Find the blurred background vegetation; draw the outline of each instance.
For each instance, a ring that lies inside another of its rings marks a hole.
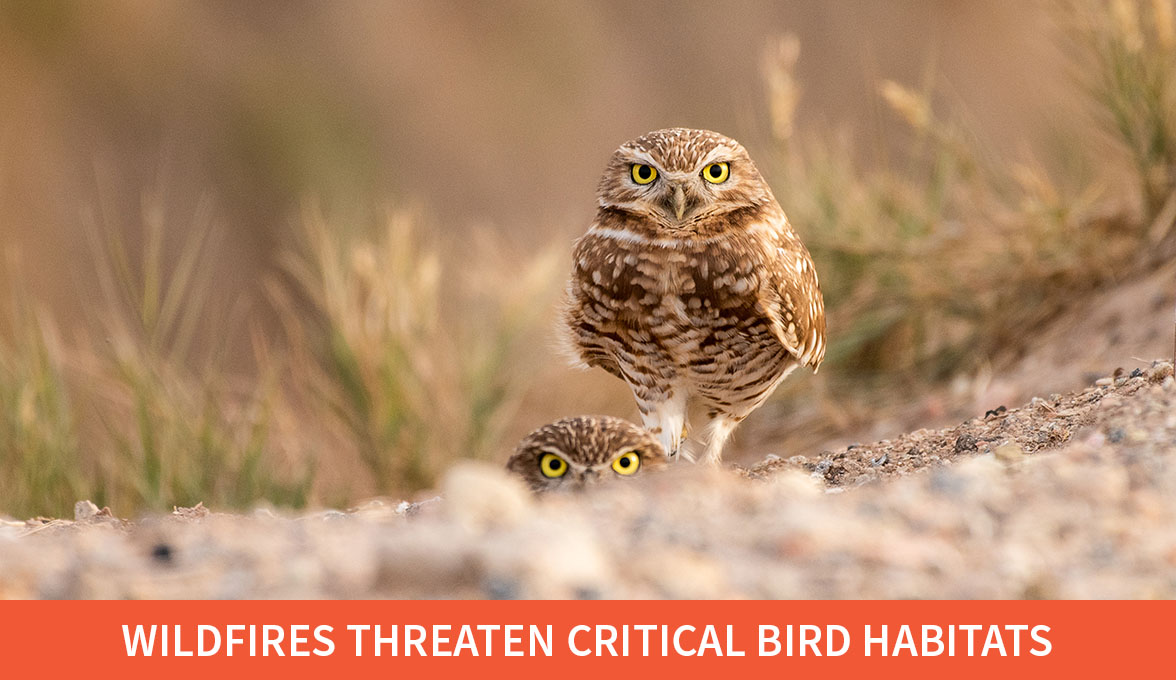
[[[930,0],[683,3],[675,2],[197,2],[0,0],[0,514],[67,516],[74,501],[87,497],[122,514],[202,502],[217,507],[345,505],[375,494],[407,495],[429,487],[456,457],[503,460],[518,436],[555,417],[588,411],[635,417],[628,392],[608,376],[567,371],[550,331],[572,241],[590,222],[598,173],[617,144],[651,129],[678,125],[716,129],[747,145],[816,258],[829,308],[831,345],[821,376],[791,379],[759,417],[808,435],[788,440],[791,454],[847,432],[846,410],[868,415],[885,400],[1000,364],[1031,343],[1031,331],[1091,290],[1162,265],[1176,255],[1176,52],[1172,0],[985,3]]]

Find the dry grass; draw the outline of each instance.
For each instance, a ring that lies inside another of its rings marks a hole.
[[[0,501],[5,511],[21,514],[65,513],[80,496],[94,490],[86,478],[86,471],[79,466],[79,449],[74,408],[65,385],[61,345],[51,323],[27,305],[27,291],[21,290],[19,282],[13,281],[10,289],[14,292],[8,303],[12,325],[16,330],[10,338],[0,339],[0,471]]]
[[[538,316],[555,289],[557,253],[553,250],[524,259],[506,254],[492,235],[483,233],[474,256],[465,262],[453,253],[444,258],[436,244],[425,243],[416,217],[404,212],[391,212],[384,220],[354,233],[329,223],[313,209],[305,211],[307,249],[286,258],[286,269],[294,282],[294,291],[276,283],[271,287],[296,357],[295,383],[306,403],[320,404],[308,417],[361,460],[378,492],[417,490],[434,483],[439,472],[458,457],[488,458],[503,448],[502,427],[517,406],[531,375],[523,355],[523,339],[537,331]],[[299,307],[296,298],[310,301],[306,308]]]
[[[243,375],[230,359],[232,328],[248,316],[248,303],[221,310],[211,298],[209,243],[217,231],[206,212],[195,216],[186,242],[169,249],[163,228],[163,210],[144,197],[142,252],[129,253],[113,228],[90,225],[104,303],[75,343],[62,344],[50,323],[27,307],[25,291],[13,296],[13,337],[0,346],[0,464],[0,508],[6,513],[68,515],[75,500],[87,497],[125,513],[194,503],[243,508],[263,500],[294,508],[325,500],[342,505],[373,493],[404,493],[429,487],[453,459],[494,457],[508,444],[502,439],[534,371],[525,346],[555,294],[562,273],[557,252],[512,253],[490,233],[478,237],[476,263],[464,263],[423,239],[415,217],[399,211],[361,230],[330,223],[312,209],[305,211],[305,241],[285,258],[285,275],[271,280],[270,299],[285,333],[253,333],[252,371]],[[180,253],[175,262],[163,262],[168,250]]]
[[[1103,145],[1079,143],[1092,135],[1087,121],[1074,121],[1068,157],[1054,163],[993,157],[988,145],[950,115],[942,117],[932,104],[931,93],[886,80],[879,84],[879,96],[912,133],[911,153],[901,166],[863,171],[847,160],[856,154],[837,142],[793,140],[790,121],[773,119],[778,155],[780,198],[812,250],[822,276],[832,327],[829,360],[832,375],[856,382],[872,375],[884,380],[937,378],[995,361],[1023,346],[1031,330],[1066,307],[1079,294],[1172,256],[1176,233],[1176,53],[1173,49],[1171,2],[1071,3],[1057,6],[1057,18],[1082,79],[1092,117],[1112,136],[1112,158],[1104,157]],[[795,41],[789,38],[767,50],[767,79],[773,116],[792,115],[798,88],[790,79],[797,58]],[[1074,166],[1073,157],[1083,157],[1078,167],[1134,168],[1131,177],[1064,175],[1045,168]],[[1128,196],[1110,194],[1106,187],[1126,188]]]

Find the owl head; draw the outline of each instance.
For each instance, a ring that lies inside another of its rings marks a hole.
[[[717,222],[711,218],[776,202],[770,190],[744,148],[738,142],[715,132],[684,128],[671,128],[648,133],[621,145],[614,153],[599,184],[598,200],[601,210],[615,210],[644,217],[664,236],[703,230]]]
[[[534,491],[579,490],[602,481],[635,479],[667,463],[665,451],[657,439],[641,428],[625,420],[604,416],[578,416],[559,420],[537,429],[522,440],[507,464],[508,470],[522,477]]]

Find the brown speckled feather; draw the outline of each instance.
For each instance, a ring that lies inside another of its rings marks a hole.
[[[599,481],[622,478],[610,468],[617,457],[629,452],[635,453],[641,458],[637,473],[623,477],[631,479],[645,472],[666,465],[666,454],[659,441],[643,429],[622,419],[606,416],[579,416],[562,419],[544,426],[527,435],[519,444],[507,464],[508,470],[520,476],[536,491],[579,489]],[[543,455],[548,453],[557,455],[567,462],[569,469],[563,476],[549,479],[540,472],[540,462]]]

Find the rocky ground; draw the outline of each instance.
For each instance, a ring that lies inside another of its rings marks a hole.
[[[794,390],[804,398],[770,401],[736,430],[729,457],[750,467],[771,453],[788,457],[791,453],[836,450],[852,443],[889,439],[918,428],[945,428],[1004,404],[1011,406],[1056,393],[1067,393],[1116,371],[1147,370],[1155,357],[1173,358],[1173,309],[1176,305],[1176,260],[1168,265],[1071,300],[1069,307],[1047,323],[1023,330],[1025,340],[989,365],[968,374],[956,375],[947,385],[934,389],[921,387],[904,392],[886,391],[874,399],[839,399],[836,390],[799,371],[783,384],[782,391]]]
[[[895,438],[805,457],[769,458],[751,467],[714,470],[685,466],[589,494],[535,498],[497,467],[461,465],[447,475],[437,498],[416,503],[375,501],[353,510],[286,517],[262,510],[247,516],[221,514],[199,507],[128,522],[81,501],[74,519],[0,522],[0,598],[105,598],[638,597],[869,598],[1176,598],[1176,391],[1171,363],[1157,363],[1106,377],[1078,393],[1037,397],[1018,408],[996,408],[951,428],[917,431]]]

